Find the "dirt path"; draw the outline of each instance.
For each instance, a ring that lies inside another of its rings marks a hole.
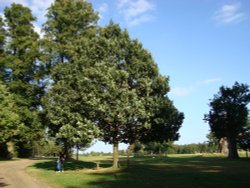
[[[25,168],[30,165],[36,162],[36,161],[33,160],[24,159],[20,160],[4,162],[0,162],[0,187],[13,188],[50,188],[49,186],[42,182],[30,176],[25,172]]]

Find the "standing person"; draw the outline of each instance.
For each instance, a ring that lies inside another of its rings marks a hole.
[[[62,166],[60,158],[60,155],[57,160],[56,165],[57,172],[61,172],[62,170]]]
[[[60,171],[63,172],[64,170],[64,166],[65,156],[61,151],[59,155],[60,167]]]

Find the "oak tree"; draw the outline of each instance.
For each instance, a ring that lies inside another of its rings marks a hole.
[[[212,133],[219,139],[226,137],[228,141],[228,147],[229,151],[228,158],[238,158],[237,145],[239,136],[245,133],[248,119],[248,110],[247,106],[250,101],[250,94],[248,85],[236,82],[231,88],[223,86],[219,88],[220,90],[209,103],[210,109],[209,113],[205,115],[205,119],[209,124]]]

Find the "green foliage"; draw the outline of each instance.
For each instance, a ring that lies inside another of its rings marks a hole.
[[[21,121],[21,119],[17,112],[17,107],[15,103],[14,96],[9,92],[8,88],[4,85],[2,81],[0,79],[0,143],[6,143],[12,139],[13,137],[14,136],[18,134],[19,127],[21,124],[20,119]]]
[[[219,139],[215,137],[212,133],[209,133],[207,136],[208,141],[208,145],[211,149],[211,150],[215,152],[218,151],[219,147]]]
[[[80,46],[79,41],[82,41],[81,45],[85,46],[91,37],[95,36],[95,31],[98,15],[94,11],[91,4],[86,1],[80,0],[73,1],[69,0],[57,0],[48,8],[47,20],[43,27],[45,32],[45,36],[43,41],[45,58],[49,74],[54,84],[48,94],[43,98],[44,112],[47,120],[46,122],[50,128],[50,133],[55,136],[59,143],[64,144],[64,150],[68,150],[72,147],[83,148],[89,145],[99,132],[99,131],[96,125],[88,119],[85,112],[86,108],[81,104],[82,88],[74,90],[76,88],[75,77],[75,71],[78,71],[76,66],[72,64],[80,58],[82,58],[81,51],[82,46]]]
[[[141,155],[146,155],[150,154],[150,155],[154,154],[156,155],[160,155],[165,154],[163,155],[174,154],[187,154],[206,153],[213,153],[217,152],[219,146],[215,147],[209,143],[205,143],[191,144],[179,145],[175,144],[172,142],[162,142],[164,143],[155,142],[143,143],[143,144],[139,142],[135,142],[135,144],[129,146],[130,151],[134,153],[136,156]]]
[[[8,38],[4,45],[4,58],[1,62],[1,76],[7,86],[14,97],[16,106],[16,113],[19,115],[22,126],[19,126],[18,132],[13,139],[16,144],[19,151],[23,151],[23,154],[31,153],[32,147],[32,142],[39,139],[43,136],[43,130],[38,116],[41,105],[41,98],[44,92],[44,84],[43,77],[40,70],[42,66],[39,57],[40,55],[38,42],[39,36],[34,30],[33,22],[37,19],[32,14],[30,9],[19,4],[13,3],[10,7],[6,7],[4,11],[6,26],[6,34]],[[25,151],[29,150],[29,152]]]
[[[138,140],[145,142],[155,141],[161,142],[177,140],[179,136],[178,131],[185,116],[177,110],[167,96],[169,91],[168,78],[161,75],[151,55],[138,40],[132,40],[127,32],[112,22],[107,26],[102,28],[97,26],[98,15],[93,9],[91,4],[83,0],[56,0],[48,9],[47,20],[43,26],[45,33],[44,38],[40,40],[38,35],[34,30],[33,23],[36,19],[32,14],[30,9],[14,2],[10,7],[5,8],[4,12],[6,19],[4,23],[0,17],[0,76],[15,98],[16,110],[21,124],[18,128],[18,133],[12,137],[21,156],[32,153],[32,155],[40,153],[43,143],[41,139],[45,134],[43,127],[45,123],[50,128],[49,132],[69,151],[72,147],[83,148],[89,145],[93,139],[97,137],[106,142],[116,145],[118,149],[119,142],[132,143]],[[6,23],[7,31],[3,30]],[[43,97],[43,107],[40,101]],[[46,90],[47,96],[43,96]]]
[[[236,83],[230,88],[222,86],[218,94],[214,96],[214,99],[210,102],[209,106],[211,107],[209,114],[205,114],[205,121],[208,122],[211,129],[211,133],[215,135],[219,139],[223,137],[226,137],[229,143],[229,158],[238,158],[237,147],[237,139],[246,132],[246,128],[248,119],[248,111],[247,106],[250,101],[250,93],[247,85],[243,84]]]
[[[53,4],[49,8],[46,16],[47,20],[43,26],[43,30],[45,31],[44,41],[45,40],[45,50],[50,58],[48,63],[52,66],[57,64],[71,61],[78,52],[75,51],[75,46],[77,42],[83,38],[88,38],[96,34],[94,32],[98,18],[97,13],[92,9],[92,5],[88,2],[84,0],[55,0]],[[57,78],[53,77],[54,81]]]
[[[250,120],[248,117],[248,122],[246,127],[242,128],[244,129],[242,133],[241,132],[238,138],[239,147],[244,150],[246,151],[250,150]]]
[[[178,112],[166,95],[169,90],[168,83],[168,78],[164,77],[159,74],[158,69],[152,58],[150,53],[141,46],[143,45],[136,40],[130,39],[129,34],[117,25],[112,22],[107,26],[96,30],[95,37],[88,37],[78,36],[72,39],[75,43],[71,49],[74,53],[59,52],[60,59],[54,58],[54,64],[58,64],[52,70],[52,77],[54,81],[54,85],[44,100],[44,106],[48,113],[47,117],[52,124],[51,129],[55,132],[64,132],[56,135],[59,139],[67,138],[71,145],[75,142],[69,139],[77,138],[81,140],[88,135],[96,135],[98,127],[102,133],[101,139],[105,142],[117,145],[121,142],[126,143],[132,143],[136,140],[140,140],[143,135],[144,142],[151,141],[157,139],[162,142],[166,140],[176,140],[179,136],[177,133],[184,117],[183,114]],[[78,124],[82,124],[85,131],[83,138],[76,134],[76,129],[81,129]],[[83,28],[78,28],[80,33],[82,33]],[[54,4],[60,7],[62,4]],[[150,140],[147,134],[151,134]],[[87,129],[90,131],[86,136]]]

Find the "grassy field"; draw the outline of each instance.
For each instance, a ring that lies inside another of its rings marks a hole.
[[[55,161],[42,161],[28,168],[28,172],[33,175],[45,180],[51,185],[58,188],[64,187],[69,188],[220,188],[224,187],[229,188],[243,188],[250,187],[250,159],[243,158],[236,160],[229,160],[224,157],[213,155],[171,155],[167,157],[138,157],[130,159],[130,163],[128,166],[126,158],[121,158],[120,161],[121,167],[116,170],[110,168],[112,161],[112,157],[81,157],[81,161],[67,161],[65,164],[65,171],[61,173],[55,173]],[[100,162],[100,169],[96,170],[96,162]]]

